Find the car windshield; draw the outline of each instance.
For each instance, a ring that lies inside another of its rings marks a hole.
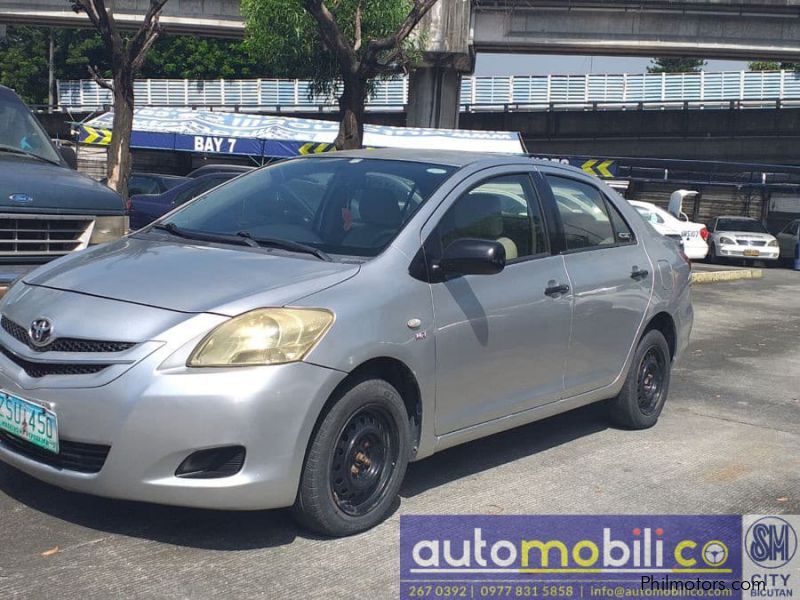
[[[733,231],[755,233],[767,233],[766,228],[758,221],[751,219],[742,219],[722,218],[718,220],[716,227],[716,231]]]
[[[233,180],[196,199],[160,223],[175,233],[238,236],[266,243],[280,241],[303,245],[331,254],[370,257],[377,256],[394,238],[417,210],[454,171],[454,167],[407,161],[336,157],[321,157],[308,159],[295,159],[260,169]]]
[[[21,101],[0,95],[0,148],[9,151],[19,151],[23,153],[31,154],[50,162],[61,163],[61,159],[47,137],[45,133],[33,115]]]

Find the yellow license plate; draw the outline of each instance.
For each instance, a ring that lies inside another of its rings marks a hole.
[[[759,256],[760,254],[759,250],[751,249],[745,249],[743,253],[745,257],[746,256]]]

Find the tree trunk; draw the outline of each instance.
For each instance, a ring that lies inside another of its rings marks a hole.
[[[340,128],[335,143],[337,150],[358,149],[362,147],[363,139],[364,122],[363,122],[367,92],[366,82],[357,76],[348,76],[343,78],[343,92],[339,99],[340,113]]]
[[[130,143],[132,130],[134,101],[133,74],[128,68],[119,68],[114,70],[114,112],[112,137],[108,150],[107,170],[108,184],[127,200],[128,196],[128,182],[130,177],[131,165]]]

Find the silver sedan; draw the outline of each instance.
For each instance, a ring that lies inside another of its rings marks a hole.
[[[517,157],[438,152],[373,150],[297,159],[261,169],[229,181],[126,238],[48,263],[13,285],[0,306],[0,459],[37,478],[68,489],[117,498],[218,509],[258,509],[290,506],[306,526],[329,535],[348,535],[376,525],[391,512],[408,463],[461,443],[606,399],[612,421],[626,428],[648,428],[656,422],[668,395],[671,364],[686,347],[692,323],[690,265],[675,242],[655,233],[630,205],[597,180],[569,167]]]

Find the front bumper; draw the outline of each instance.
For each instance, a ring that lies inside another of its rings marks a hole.
[[[780,253],[779,247],[775,247],[763,246],[753,247],[738,245],[727,244],[719,247],[718,255],[724,257],[732,257],[759,260],[778,260]],[[747,254],[745,252],[758,252],[758,255]]]
[[[0,460],[34,477],[66,489],[115,498],[203,508],[247,510],[290,506],[295,500],[305,452],[318,415],[332,391],[347,374],[303,362],[277,366],[223,369],[191,369],[180,367],[163,370],[164,353],[159,350],[110,383],[99,387],[22,389],[10,375],[15,365],[0,355],[0,390],[47,405],[58,415],[59,437],[66,441],[111,446],[102,470],[93,475],[50,466],[12,450],[11,446],[0,440]],[[177,466],[189,455],[198,450],[238,444],[246,448],[246,459],[240,472],[228,477],[213,479],[187,479],[174,476]]]

